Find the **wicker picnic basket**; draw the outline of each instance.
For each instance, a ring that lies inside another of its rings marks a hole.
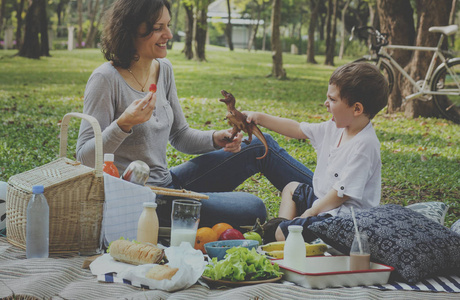
[[[50,213],[50,220],[49,249],[50,253],[73,253],[77,252],[83,255],[90,255],[98,252],[104,201],[104,190],[102,166],[103,162],[102,136],[99,124],[95,118],[81,113],[69,113],[64,116],[61,126],[59,158],[52,162],[9,178],[6,204],[7,218],[7,240],[12,244],[25,249],[26,245],[26,209],[32,194],[32,185],[44,185],[44,194],[48,202]],[[68,126],[72,116],[86,120],[92,125],[95,136],[95,169],[83,165],[76,161],[66,158],[67,148]]]

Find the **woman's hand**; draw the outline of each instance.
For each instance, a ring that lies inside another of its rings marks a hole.
[[[118,119],[117,122],[118,126],[125,132],[129,132],[134,125],[140,124],[145,122],[149,120],[152,115],[154,109],[156,104],[156,94],[149,92],[144,98],[136,100],[130,104]]]
[[[226,130],[222,130],[214,132],[213,137],[214,144],[219,147],[223,147],[224,151],[235,153],[240,151],[241,149],[241,144],[243,136],[243,133],[239,132],[234,138],[232,141],[229,141],[229,137],[230,139],[232,135],[232,129],[228,129]]]

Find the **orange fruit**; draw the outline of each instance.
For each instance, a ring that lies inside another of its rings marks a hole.
[[[196,238],[194,248],[198,250],[200,250],[205,254],[206,254],[205,247],[204,249],[204,244],[218,240],[218,237],[214,231],[209,227],[202,227],[197,230]]]
[[[219,238],[222,233],[226,230],[229,229],[233,229],[233,228],[230,224],[226,223],[217,223],[219,224],[215,224],[212,228],[217,235],[217,238]]]

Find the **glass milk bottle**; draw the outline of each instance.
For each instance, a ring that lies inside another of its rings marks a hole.
[[[159,224],[158,217],[156,211],[157,203],[153,202],[144,202],[143,205],[144,208],[142,212],[138,222],[137,241],[144,243],[150,243],[156,245],[158,242]]]
[[[303,227],[298,225],[292,225],[288,227],[289,233],[285,243],[284,250],[284,266],[297,270],[306,271],[306,248],[304,240],[302,235]]]
[[[350,271],[361,270],[366,270],[370,269],[370,250],[368,242],[367,235],[363,233],[356,233],[351,247],[350,254]]]

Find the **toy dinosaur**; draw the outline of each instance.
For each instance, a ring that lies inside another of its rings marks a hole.
[[[226,118],[228,121],[229,125],[233,127],[232,136],[229,138],[225,138],[231,142],[235,136],[242,130],[248,134],[248,139],[242,141],[245,143],[250,144],[252,140],[252,133],[262,142],[265,147],[265,152],[263,156],[256,158],[259,159],[263,159],[267,155],[268,151],[268,145],[265,138],[263,134],[254,122],[249,123],[246,121],[247,117],[242,113],[235,108],[236,100],[232,94],[222,90],[221,92],[224,98],[219,100],[227,105],[228,114],[227,112]]]

